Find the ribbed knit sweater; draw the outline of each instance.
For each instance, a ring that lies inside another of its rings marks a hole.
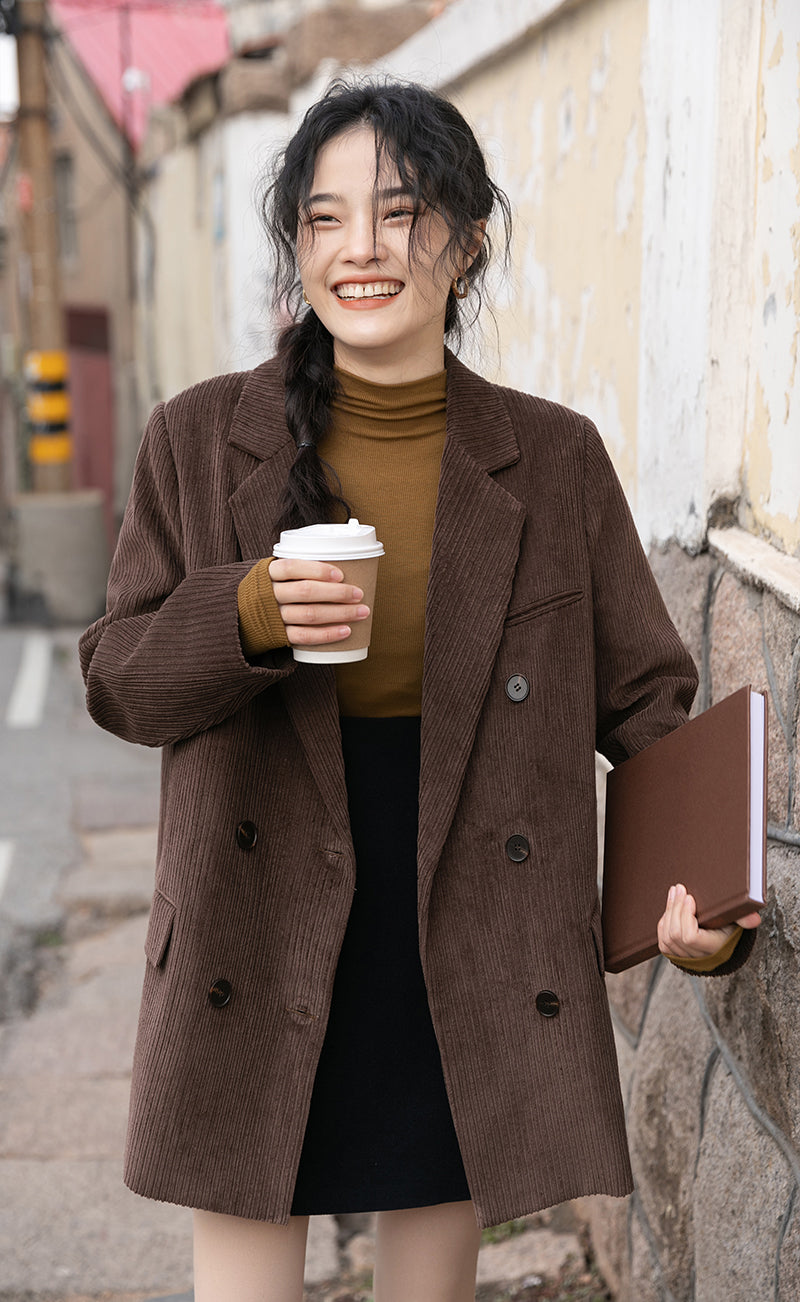
[[[336,471],[344,498],[359,521],[374,525],[386,552],[380,560],[370,648],[367,660],[337,665],[336,676],[341,714],[376,717],[420,715],[425,603],[440,464],[445,435],[446,372],[403,384],[378,385],[337,369],[339,392],[334,402],[332,428],[319,447],[321,457]],[[288,644],[268,573],[269,558],[259,562],[239,587],[239,617],[245,652],[252,656]]]

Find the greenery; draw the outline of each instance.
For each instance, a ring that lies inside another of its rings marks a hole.
[[[530,1221],[524,1218],[520,1218],[489,1227],[482,1232],[482,1244],[494,1244],[503,1242],[524,1232],[530,1227]]]

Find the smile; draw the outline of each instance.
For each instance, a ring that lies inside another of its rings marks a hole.
[[[334,291],[338,298],[344,300],[354,300],[368,298],[386,298],[393,297],[400,293],[403,287],[402,282],[392,280],[363,283],[342,283],[334,286]]]

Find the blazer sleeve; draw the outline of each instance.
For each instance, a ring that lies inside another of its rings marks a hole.
[[[186,572],[181,523],[180,486],[167,429],[163,402],[151,414],[138,454],[131,493],[110,572],[106,613],[85,632],[78,644],[89,712],[100,726],[130,741],[157,747],[185,739],[225,720],[259,693],[294,670],[290,651],[276,651],[254,663],[245,659],[239,635],[237,589],[253,563],[245,561]]]
[[[624,760],[686,721],[698,683],[697,669],[670,619],[643,550],[621,486],[595,426],[585,420],[585,513],[592,582],[594,621],[596,702],[596,747],[614,765]]]

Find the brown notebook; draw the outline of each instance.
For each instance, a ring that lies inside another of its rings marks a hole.
[[[765,695],[746,686],[612,770],[607,777],[602,919],[606,969],[618,972],[658,954],[657,923],[665,908],[669,886],[682,882],[697,901],[697,918],[702,926],[721,926],[762,907],[765,901],[767,732]]]

